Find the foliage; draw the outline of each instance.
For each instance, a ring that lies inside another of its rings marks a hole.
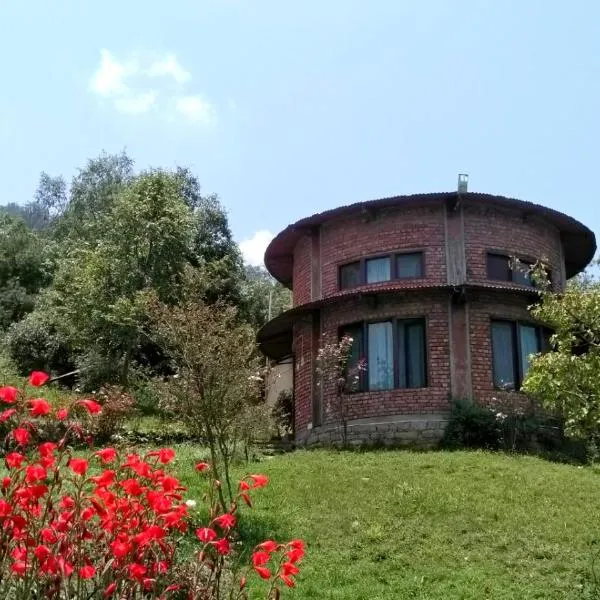
[[[151,308],[152,334],[156,341],[171,358],[176,372],[164,385],[165,407],[177,417],[183,420],[210,448],[212,461],[219,478],[223,477],[225,492],[231,500],[233,491],[230,479],[230,466],[236,443],[241,441],[240,432],[244,425],[245,414],[249,406],[258,404],[261,397],[260,388],[255,378],[256,366],[254,333],[250,327],[240,322],[236,310],[232,307],[220,305],[209,305],[191,298],[176,306],[155,302]],[[221,502],[225,506],[225,495],[220,487]]]
[[[34,308],[36,293],[49,282],[49,275],[44,256],[44,247],[41,238],[29,228],[23,220],[9,215],[0,213],[0,331],[7,328],[12,323],[21,319]]]
[[[342,445],[346,447],[348,439],[347,433],[348,413],[348,394],[358,390],[360,383],[361,372],[366,369],[366,363],[362,358],[354,365],[350,364],[353,339],[348,336],[343,336],[338,342],[326,343],[318,350],[316,361],[316,372],[322,391],[328,398],[327,411],[338,423],[340,427]]]
[[[26,316],[23,320],[12,324],[7,333],[4,340],[7,352],[21,374],[35,370],[42,370],[62,374],[70,371],[75,367],[71,361],[72,352],[68,341],[59,332],[46,313],[40,311],[34,311]]]
[[[95,438],[98,442],[105,442],[111,440],[115,434],[119,433],[126,420],[132,415],[135,408],[135,402],[131,395],[127,394],[123,390],[116,386],[104,386],[97,392],[96,397],[102,404],[102,411],[94,421],[94,426],[92,430]]]
[[[28,398],[26,388],[0,387],[0,401],[9,406],[0,415],[0,421],[13,425],[3,441],[6,474],[2,480],[0,504],[0,592],[3,598],[26,600],[33,598],[96,600],[111,598],[195,598],[240,600],[246,597],[246,574],[240,578],[231,570],[239,508],[242,501],[251,506],[251,491],[267,486],[268,478],[263,475],[248,475],[242,478],[232,503],[222,510],[214,498],[220,486],[209,463],[198,463],[195,468],[207,481],[206,492],[208,522],[194,531],[200,546],[188,564],[178,561],[177,549],[190,525],[189,503],[183,501],[184,488],[167,466],[175,459],[175,452],[168,448],[124,455],[109,447],[94,452],[91,458],[74,455],[69,445],[71,438],[80,436],[82,429],[75,416],[79,409],[92,416],[102,414],[103,407],[93,399],[79,400],[69,407],[56,410],[43,398]],[[266,599],[280,598],[281,585],[293,587],[304,552],[303,540],[293,540],[285,545],[266,539],[252,553],[252,570],[269,583]],[[64,437],[57,443],[36,441],[39,426],[48,419],[68,423]],[[48,380],[48,374],[33,371],[29,379],[30,386],[40,387]]]
[[[457,399],[452,402],[449,419],[440,445],[445,448],[473,448],[496,449],[500,447],[501,430],[499,421],[494,412],[487,407],[482,406],[469,399]]]
[[[244,317],[257,329],[283,312],[291,308],[292,304],[291,291],[271,277],[264,268],[245,265],[245,278],[242,288]]]
[[[293,434],[294,422],[294,395],[293,390],[282,390],[278,396],[275,405],[272,410],[272,417],[279,430],[281,436],[290,436]]]
[[[532,316],[554,330],[551,340],[552,350],[533,359],[523,386],[524,391],[537,399],[548,411],[564,419],[566,432],[573,437],[581,437],[596,445],[600,440],[600,283],[592,278],[583,278],[571,285],[560,295],[547,290],[542,293],[541,302],[532,308]]]

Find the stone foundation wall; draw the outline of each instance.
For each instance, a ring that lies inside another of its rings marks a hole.
[[[441,439],[448,421],[448,414],[424,414],[420,415],[401,415],[378,418],[360,419],[348,422],[347,429],[347,441],[350,446],[373,445],[400,446],[420,448],[427,448],[435,446]],[[316,427],[310,430],[304,435],[296,437],[296,445],[314,446],[319,445],[327,446],[340,444],[342,439],[342,430],[341,425],[328,424],[320,427]]]

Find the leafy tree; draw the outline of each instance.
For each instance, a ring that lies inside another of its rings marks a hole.
[[[36,293],[49,282],[49,275],[44,256],[44,243],[38,235],[30,230],[26,223],[22,219],[5,214],[0,214],[0,330],[5,329],[12,323],[18,321],[34,308]]]
[[[600,281],[592,274],[588,273],[569,283],[564,293],[556,294],[546,290],[542,292],[541,302],[532,308],[533,316],[553,329],[554,333],[551,340],[553,351],[537,356],[532,362],[523,386],[524,391],[536,397],[549,410],[564,417],[567,434],[584,438],[597,446],[600,441]]]
[[[258,329],[271,319],[291,308],[292,303],[291,292],[285,287],[274,279],[264,268],[246,265],[245,270],[245,279],[242,287],[243,301],[242,310],[245,317],[254,327]]]

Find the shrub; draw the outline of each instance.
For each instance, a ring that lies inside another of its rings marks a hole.
[[[19,372],[23,374],[31,371],[40,370],[56,373],[65,373],[73,370],[74,365],[71,359],[70,349],[67,343],[59,334],[48,318],[40,313],[35,311],[26,316],[22,321],[15,323],[9,328],[5,337],[5,344],[9,356],[15,364]]]
[[[500,425],[494,413],[488,408],[482,406],[468,399],[457,399],[452,402],[451,410],[448,423],[441,441],[442,447],[454,449],[459,448],[474,448],[499,449],[501,441],[501,430]]]
[[[107,441],[111,439],[114,434],[119,433],[120,429],[127,418],[131,416],[134,410],[135,402],[133,398],[116,386],[107,386],[101,388],[96,396],[102,403],[102,411],[94,421],[93,433],[96,439],[100,441]]]
[[[21,600],[36,598],[81,600],[163,598],[246,599],[246,576],[239,577],[230,569],[239,508],[242,503],[251,506],[251,492],[268,484],[268,477],[256,473],[241,479],[233,501],[224,511],[216,499],[219,485],[209,464],[200,462],[195,468],[207,482],[208,522],[194,531],[200,547],[190,563],[178,561],[177,548],[190,523],[179,480],[168,469],[176,453],[168,448],[123,456],[112,447],[103,448],[84,458],[73,454],[69,442],[80,435],[82,428],[74,415],[83,410],[92,419],[102,414],[102,406],[93,399],[78,400],[66,408],[55,409],[43,398],[28,399],[24,390],[5,385],[0,388],[0,399],[7,407],[0,415],[0,421],[13,425],[3,441],[6,474],[1,481],[0,518],[0,597]],[[267,539],[252,552],[252,570],[270,583],[266,598],[279,599],[282,585],[292,587],[304,553],[304,543],[297,539],[283,545]],[[40,426],[49,419],[67,423],[67,431],[58,443],[39,443],[37,437]],[[45,373],[37,372],[30,375],[30,386],[41,387],[49,377]]]
[[[293,390],[282,390],[279,394],[272,410],[272,417],[279,431],[281,437],[289,436],[293,435],[294,419],[294,399]]]

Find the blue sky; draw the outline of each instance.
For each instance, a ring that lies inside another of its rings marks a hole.
[[[229,212],[233,232],[254,262],[270,236],[298,218],[339,205],[390,195],[455,189],[457,172],[468,172],[471,190],[512,196],[548,205],[576,217],[600,234],[597,175],[600,168],[600,3],[593,1],[478,0],[468,1],[332,0],[310,1],[176,0],[164,1],[4,0],[0,1],[0,52],[3,57],[0,102],[0,172],[3,181],[1,203],[30,201],[41,171],[69,176],[91,156],[126,149],[139,167],[189,165],[199,177],[206,192],[217,192]]]

